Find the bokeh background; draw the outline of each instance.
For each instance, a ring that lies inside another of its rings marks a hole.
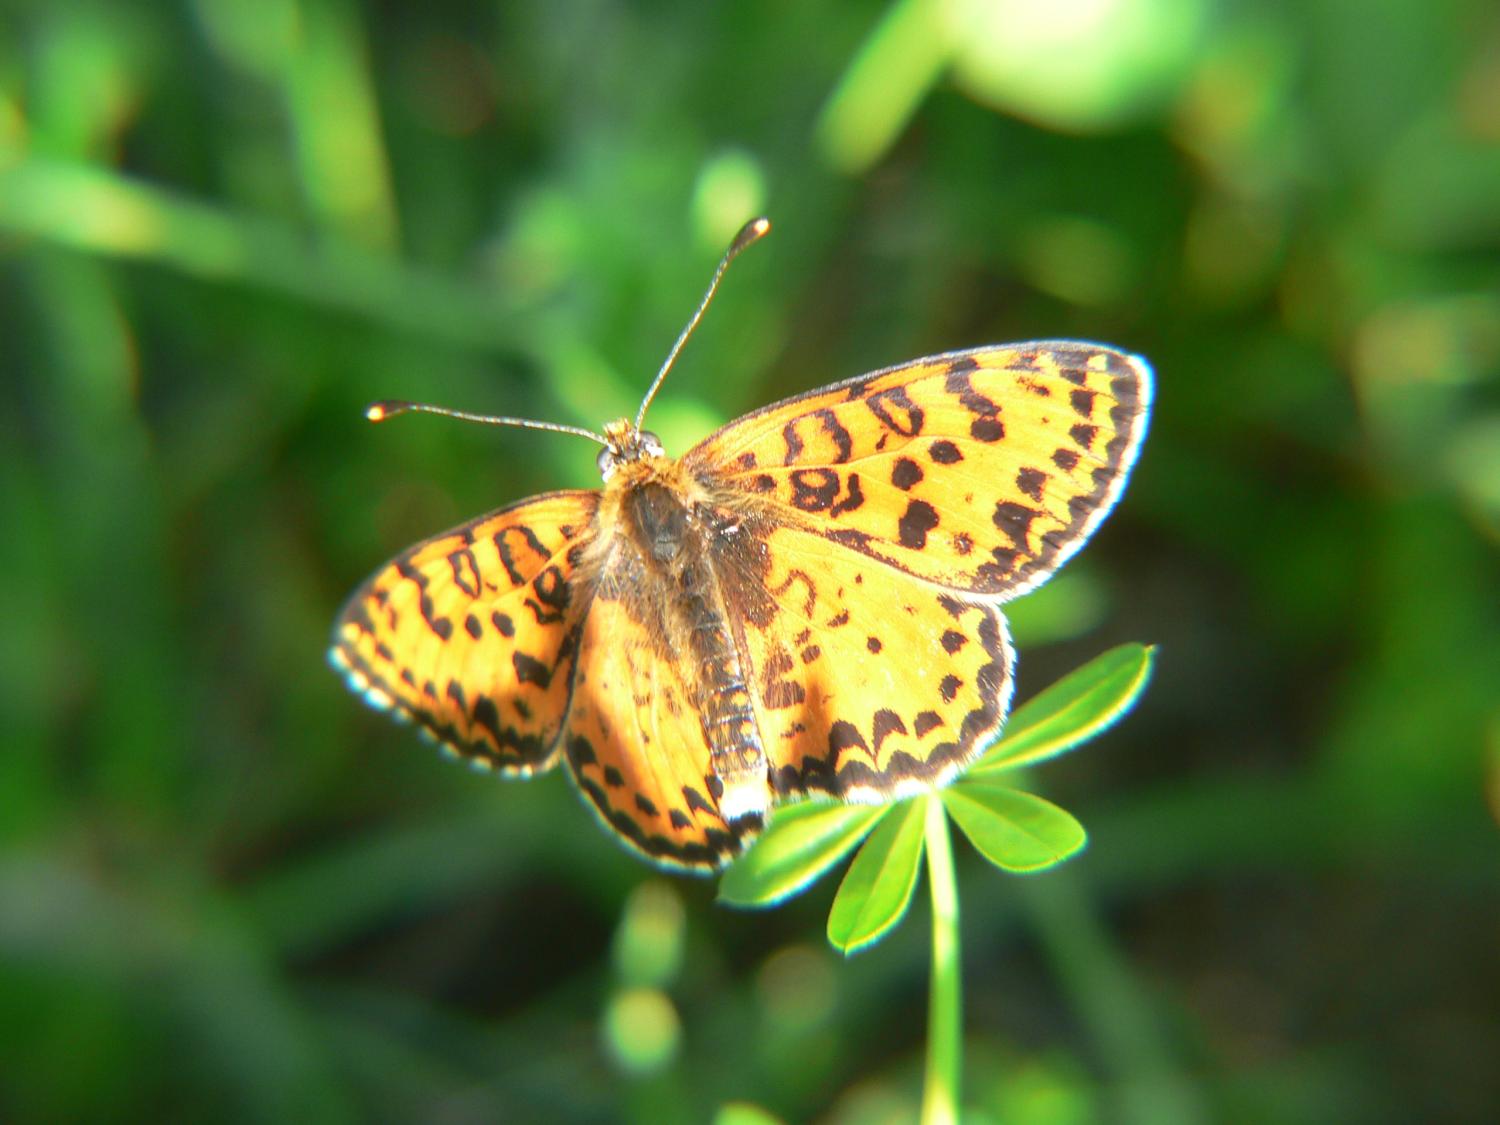
[[[737,1102],[790,1121],[909,1121],[919,1093],[926,979],[926,905],[874,950],[844,961],[821,936],[833,881],[768,914],[716,907],[711,882],[659,876],[603,836],[561,775],[510,785],[453,766],[347,694],[322,661],[331,616],[356,582],[406,544],[517,497],[595,480],[592,445],[415,417],[372,430],[360,417],[368,400],[399,396],[593,426],[632,409],[736,226],[763,211],[776,231],[739,262],[652,415],[677,452],[717,423],[777,397],[918,355],[989,342],[1067,335],[1106,340],[1150,356],[1160,375],[1155,425],[1124,504],[1061,578],[1014,608],[1023,698],[1118,640],[1158,642],[1158,673],[1140,708],[1105,738],[1035,778],[1092,829],[1088,853],[1043,879],[1011,879],[961,854],[969,1116],[977,1122],[1493,1121],[1500,1092],[1500,11],[1485,0],[1104,0],[794,3],[574,0],[406,5],[345,0],[2,0],[0,40],[0,1111],[5,1119],[705,1121]]]

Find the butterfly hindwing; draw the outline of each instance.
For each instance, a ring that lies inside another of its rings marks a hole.
[[[622,542],[617,557],[598,582],[581,635],[576,682],[563,741],[572,776],[605,825],[636,850],[661,866],[713,871],[733,857],[761,825],[755,817],[728,823],[718,810],[722,787],[712,771],[700,672],[671,623],[677,614],[662,602],[674,593],[651,580]]]
[[[587,592],[578,574],[578,562],[593,533],[597,493],[570,490],[541,495],[500,510],[421,543],[384,566],[351,596],[336,620],[330,658],[367,702],[415,722],[426,734],[459,755],[507,774],[526,775],[555,765],[558,736],[567,706]]]
[[[725,583],[729,611],[741,624],[742,643],[750,658],[758,724],[769,764],[769,780],[777,800],[813,791],[864,804],[887,800],[947,782],[978,753],[1003,723],[1012,690],[1012,653],[1004,619],[994,604],[937,589],[795,526],[761,528],[765,538],[758,586],[734,580]],[[744,600],[763,594],[774,600],[774,613],[740,612]],[[721,565],[728,574],[749,572],[742,559],[729,555]]]
[[[925,581],[990,598],[1008,599],[1039,584],[1083,544],[1118,497],[1145,431],[1151,394],[1151,371],[1142,359],[1109,347],[1073,342],[1038,342],[976,349],[931,357],[857,378],[764,408],[731,423],[683,456],[684,466],[757,498],[784,521]]]

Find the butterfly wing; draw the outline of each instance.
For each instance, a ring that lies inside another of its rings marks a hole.
[[[1105,346],[1060,340],[991,347],[931,357],[856,378],[766,407],[724,427],[684,456],[683,465],[706,479],[751,493],[782,521],[918,578],[958,591],[1003,600],[1034,588],[1081,547],[1120,495],[1146,429],[1152,392],[1151,371],[1143,359]]]
[[[716,558],[752,666],[757,716],[778,798],[816,790],[854,801],[881,801],[948,780],[982,749],[1003,724],[1011,696],[1013,655],[999,603],[1039,584],[1080,547],[1119,496],[1146,427],[1152,387],[1146,362],[1103,345],[1043,342],[972,350],[915,361],[775,404],[732,423],[686,454],[682,464],[743,515],[742,532]]]
[[[746,524],[743,534],[717,556],[726,602],[740,627],[739,642],[754,671],[749,683],[776,799],[817,792],[856,802],[880,802],[945,783],[976,755],[1002,725],[1011,698],[1013,656],[1004,618],[992,602],[941,590],[796,526]]]
[[[617,541],[615,557],[604,566],[582,630],[575,687],[563,741],[573,778],[606,827],[653,862],[668,867],[711,872],[730,860],[761,825],[758,816],[726,822],[717,807],[722,788],[711,767],[711,753],[704,725],[706,704],[696,662],[690,658],[686,637],[676,635],[672,623],[679,617],[663,602],[676,592],[649,578],[627,542]]]
[[[595,532],[596,492],[564,491],[534,497],[485,516],[415,546],[378,571],[350,597],[336,620],[329,659],[367,703],[416,723],[424,733],[458,755],[510,775],[528,775],[555,765],[558,736],[567,706],[588,590],[578,566]]]

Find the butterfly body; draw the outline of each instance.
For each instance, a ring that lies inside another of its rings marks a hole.
[[[621,461],[617,453],[609,470],[596,522],[601,529],[599,559],[582,577],[594,597],[617,603],[639,636],[650,640],[651,659],[688,669],[679,700],[669,687],[664,707],[685,707],[696,716],[702,744],[693,750],[710,764],[703,783],[727,822],[764,817],[770,804],[767,769],[741,648],[732,623],[755,597],[741,577],[764,569],[760,538],[743,532],[755,516],[743,509],[748,499],[715,491],[711,481],[697,480],[682,464],[657,454]],[[608,694],[608,683],[592,688]],[[631,669],[636,680],[644,673]]]
[[[950,781],[1002,727],[1013,687],[1014,659],[1000,603],[1039,584],[1080,547],[1120,495],[1145,431],[1152,390],[1146,362],[1106,345],[1045,340],[923,358],[770,405],[729,424],[674,461],[653,436],[625,419],[605,427],[601,491],[556,492],[517,503],[414,547],[380,570],[349,601],[336,624],[331,658],[369,702],[410,720],[453,753],[508,775],[529,775],[563,762],[604,825],[662,866],[713,871],[737,854],[782,801],[810,794],[863,803],[891,800]]]

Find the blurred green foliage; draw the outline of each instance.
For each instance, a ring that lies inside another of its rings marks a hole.
[[[321,658],[331,614],[355,582],[405,544],[526,493],[592,481],[593,449],[560,438],[413,419],[372,431],[360,418],[366,401],[394,396],[593,425],[632,408],[737,223],[764,210],[778,229],[736,268],[652,416],[676,452],[721,420],[779,396],[932,351],[1037,336],[1097,337],[1147,354],[1160,376],[1156,424],[1122,507],[1059,582],[1016,606],[1022,698],[1119,639],[1160,644],[1154,687],[1130,723],[1047,772],[1053,794],[1089,826],[1091,851],[1053,876],[1007,879],[961,854],[970,1117],[1018,1122],[1483,1120],[1500,1104],[1500,848],[1500,14],[1475,0],[863,2],[848,5],[548,2],[375,5],[348,0],[0,0],[0,1112],[8,1120],[86,1118],[565,1120],[906,1121],[919,1095],[925,943],[919,926],[844,964],[822,942],[831,885],[768,915],[715,908],[711,884],[658,877],[604,839],[558,775],[509,786],[453,768],[344,692]]]

